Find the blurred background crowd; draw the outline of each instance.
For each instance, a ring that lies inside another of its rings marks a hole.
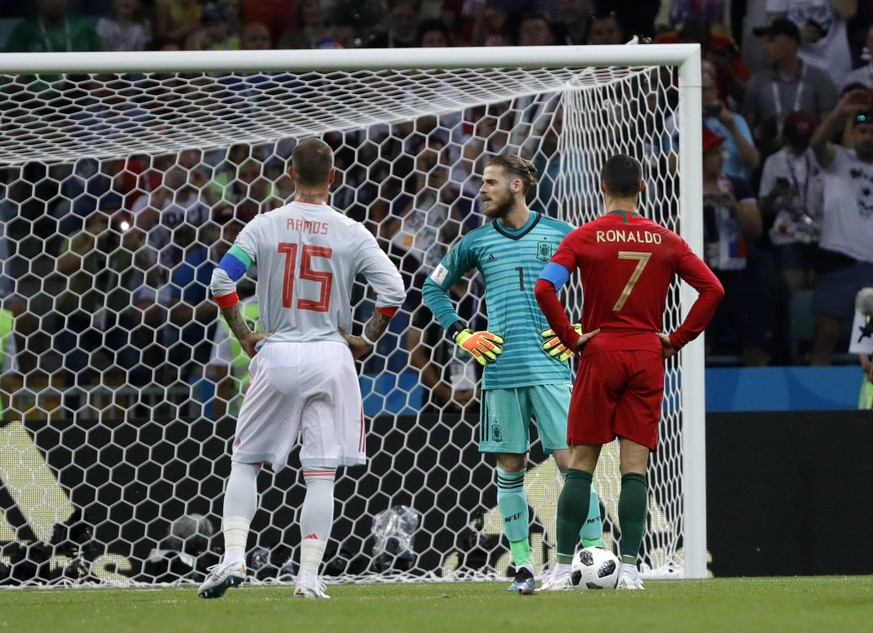
[[[0,41],[6,52],[370,48],[461,46],[540,46],[696,42],[702,46],[704,236],[706,261],[723,281],[728,294],[707,334],[707,364],[748,366],[859,363],[847,350],[853,336],[854,294],[873,283],[873,186],[856,188],[858,179],[873,183],[873,39],[872,0],[284,0],[36,0],[32,3],[0,3]],[[25,376],[46,374],[59,389],[109,384],[137,387],[193,384],[207,378],[222,397],[215,400],[213,415],[229,412],[245,382],[245,364],[219,321],[207,288],[212,269],[248,219],[279,206],[293,194],[284,166],[294,142],[285,140],[258,146],[242,144],[207,152],[194,148],[170,155],[130,157],[115,161],[83,159],[68,165],[29,164],[0,170],[0,257],[5,263],[0,289],[13,335],[1,333],[6,368]],[[370,374],[411,369],[425,390],[421,406],[459,409],[475,398],[476,368],[454,355],[414,290],[455,238],[482,223],[476,195],[483,157],[507,149],[522,152],[539,166],[543,182],[533,208],[557,216],[549,182],[561,112],[552,111],[549,130],[519,129],[518,104],[507,102],[448,120],[428,118],[358,135],[327,135],[337,153],[339,173],[332,204],[368,226],[402,270],[412,291],[406,308],[363,371]],[[454,288],[462,316],[474,322],[482,314],[476,278]],[[658,150],[675,161],[678,113],[666,119]],[[72,389],[62,405],[71,413],[80,406]],[[372,306],[359,296],[359,320]],[[44,349],[55,351],[56,363],[42,358]],[[257,306],[250,304],[249,317],[257,321]]]

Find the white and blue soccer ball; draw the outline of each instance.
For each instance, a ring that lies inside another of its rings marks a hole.
[[[617,585],[621,571],[620,559],[610,551],[599,547],[588,547],[578,551],[574,557],[571,568],[571,582],[578,589],[584,590],[593,589],[614,589]]]

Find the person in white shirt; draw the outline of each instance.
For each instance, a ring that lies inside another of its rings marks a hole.
[[[337,467],[360,465],[366,463],[362,402],[354,360],[371,351],[407,295],[399,272],[363,225],[344,216],[327,204],[329,187],[335,176],[332,149],[320,139],[308,138],[294,148],[290,173],[295,185],[294,202],[257,216],[246,225],[214,271],[210,287],[227,325],[250,357],[251,384],[239,413],[233,445],[231,472],[225,494],[222,529],[225,546],[224,557],[198,589],[201,598],[220,598],[228,587],[240,585],[246,578],[245,553],[249,527],[257,506],[257,474],[264,463],[276,471],[284,467],[293,445],[301,438],[300,460],[307,491],[300,515],[300,567],[293,596],[300,598],[329,598],[318,575],[333,522],[334,484]],[[235,286],[252,264],[258,264],[257,296],[263,333],[255,333],[245,324]],[[360,336],[352,336],[351,292],[356,275],[361,274],[376,292],[376,309]]]
[[[798,53],[805,62],[828,73],[836,85],[843,85],[846,76],[852,68],[851,52],[849,46],[847,24],[857,11],[857,0],[767,0],[766,11],[771,18],[786,17],[794,22],[800,30],[801,44]]]

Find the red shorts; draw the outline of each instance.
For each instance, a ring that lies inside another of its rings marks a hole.
[[[661,354],[650,351],[605,351],[581,357],[573,391],[568,419],[568,444],[607,444],[617,436],[626,438],[656,451],[658,443],[658,431],[661,414],[664,385],[664,362]]]

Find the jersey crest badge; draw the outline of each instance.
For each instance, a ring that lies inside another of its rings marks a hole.
[[[553,255],[555,250],[553,246],[550,242],[546,241],[541,241],[537,243],[537,259],[546,262],[550,261]]]

